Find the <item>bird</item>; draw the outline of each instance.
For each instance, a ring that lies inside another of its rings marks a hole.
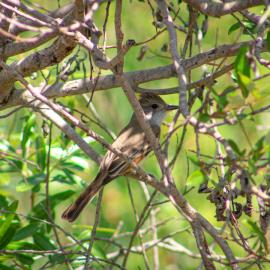
[[[131,165],[126,162],[113,152],[109,150],[101,161],[99,171],[94,179],[79,196],[62,214],[62,218],[70,222],[72,222],[76,220],[84,208],[101,189],[107,184],[119,176],[128,176],[132,171]],[[112,144],[112,148],[119,150],[131,160],[137,164],[149,154],[152,149],[144,131],[140,125],[134,112],[129,122],[120,132],[116,139]],[[139,102],[144,112],[145,116],[153,131],[156,138],[159,139],[160,135],[160,127],[168,111],[179,109],[178,106],[166,104],[162,98],[155,94],[143,93],[140,97]]]

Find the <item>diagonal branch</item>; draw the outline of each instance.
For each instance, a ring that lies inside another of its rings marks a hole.
[[[265,5],[265,1],[263,0],[231,0],[219,1],[219,2],[211,0],[185,0],[183,1],[190,5],[194,8],[207,15],[211,16],[218,17],[235,12],[244,10],[248,8],[261,5]]]

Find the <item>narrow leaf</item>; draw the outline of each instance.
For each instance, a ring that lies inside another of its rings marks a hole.
[[[19,241],[28,237],[32,236],[35,231],[36,233],[37,229],[38,231],[39,225],[38,223],[33,223],[31,224],[30,224],[22,228],[17,231],[13,238],[13,241]]]
[[[10,213],[5,215],[6,218],[4,222],[1,224],[0,229],[0,242],[2,238],[3,238],[11,224],[12,220],[14,219],[15,213]],[[10,206],[9,206],[7,210],[11,212],[15,212],[18,206],[18,201],[13,201],[15,202],[12,202]]]
[[[34,243],[42,250],[53,250],[57,248],[49,241],[51,240],[42,234],[40,233],[35,233],[33,236]]]
[[[268,51],[270,51],[270,31],[268,31],[267,34],[267,39],[266,37]]]
[[[236,72],[236,74],[240,73],[248,77],[249,79],[250,75],[250,64],[246,54],[247,54],[248,50],[248,47],[246,46],[242,46],[239,50],[239,51],[234,63],[234,67]]]
[[[46,164],[46,144],[45,144],[43,136],[39,135],[38,135],[35,140],[36,152],[36,158],[37,162],[42,172],[45,168]]]

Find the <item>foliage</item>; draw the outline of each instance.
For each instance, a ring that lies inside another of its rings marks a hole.
[[[270,21],[267,16],[269,9],[262,4],[231,11],[225,17],[221,7],[217,18],[191,1],[87,1],[87,9],[82,0],[74,1],[77,6],[69,5],[69,1],[23,1],[18,4],[7,0],[0,3],[1,14],[0,25],[1,62],[0,79],[3,88],[0,92],[1,123],[0,128],[0,269],[146,269],[197,269],[203,265],[207,269],[266,269],[269,262],[270,236],[270,193],[269,76]],[[169,115],[162,127],[161,144],[165,153],[166,166],[162,167],[153,153],[141,164],[145,171],[160,181],[161,187],[122,176],[106,186],[102,196],[95,198],[76,222],[72,225],[61,219],[62,212],[97,174],[99,167],[96,160],[108,150],[101,140],[112,143],[120,129],[125,126],[134,110],[128,101],[132,100],[120,80],[122,65],[132,87],[136,92],[157,91],[169,103],[178,104],[180,90],[184,88],[189,115],[184,115],[185,102],[180,102],[181,116]],[[165,168],[175,180],[171,186],[165,186]],[[183,75],[177,65],[183,67],[188,82],[184,85],[178,79]],[[123,47],[117,49],[117,42],[121,44],[120,24],[124,35]],[[172,29],[169,20],[164,19],[164,11],[172,18]],[[122,4],[121,25],[117,10]],[[177,41],[172,38],[172,31],[176,31]],[[43,101],[32,93],[42,94]],[[15,5],[20,13],[9,8]],[[232,264],[231,258],[237,259],[237,264]],[[178,51],[173,51],[174,41]],[[168,9],[162,9],[164,2]],[[78,11],[84,10],[85,16]]]

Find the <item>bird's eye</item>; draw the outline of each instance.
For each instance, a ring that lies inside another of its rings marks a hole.
[[[153,104],[152,107],[154,109],[158,108],[158,105],[157,104]]]

